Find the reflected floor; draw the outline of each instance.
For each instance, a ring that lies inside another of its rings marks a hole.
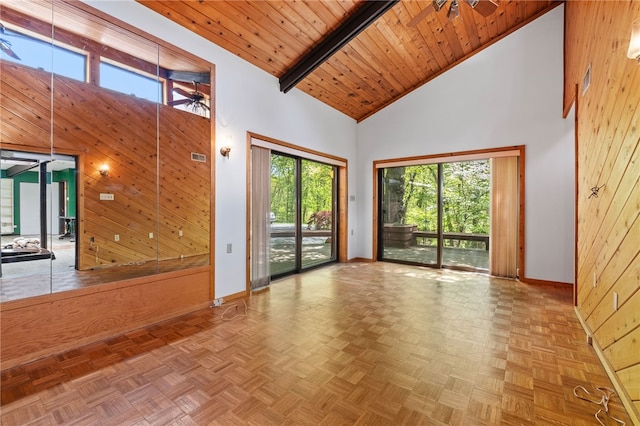
[[[110,267],[97,270],[78,271],[74,269],[73,261],[69,262],[69,257],[74,258],[73,242],[72,247],[66,250],[57,249],[54,251],[56,259],[52,261],[48,259],[14,263],[15,264],[3,264],[3,275],[0,279],[0,302],[8,301],[78,289],[96,285],[125,280],[202,266],[209,265],[209,255],[202,255],[157,262],[148,262],[141,264]],[[9,268],[20,264],[19,268]],[[31,268],[24,271],[24,267]]]

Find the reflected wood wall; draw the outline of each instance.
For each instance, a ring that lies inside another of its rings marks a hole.
[[[54,76],[52,96],[51,74],[3,61],[0,66],[0,135],[3,148],[50,152],[52,130],[54,151],[79,155],[78,227],[79,247],[79,270],[131,262],[142,262],[208,254],[210,248],[211,126],[208,119],[176,109],[59,76]],[[191,152],[205,154],[206,163],[191,161]],[[100,201],[100,193],[114,193],[114,201]],[[109,165],[109,176],[102,176],[98,170],[104,164]],[[91,236],[94,240],[93,246],[89,242]],[[51,103],[55,106],[51,115]]]
[[[627,0],[614,2],[574,1],[565,3],[566,17],[564,111],[568,112],[575,98],[576,83],[578,87],[577,129],[578,193],[577,242],[577,311],[594,337],[594,344],[614,378],[619,384],[628,409],[632,409],[636,421],[640,422],[640,131],[640,65],[626,57],[632,20],[640,18],[640,2]],[[583,95],[583,76],[591,64],[591,85]],[[589,198],[590,188],[603,185],[597,196]],[[615,293],[618,298],[618,310],[613,309]]]

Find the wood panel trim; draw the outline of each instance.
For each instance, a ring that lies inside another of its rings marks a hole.
[[[353,258],[349,259],[348,263],[360,263],[358,262],[374,263],[375,261],[375,260],[368,258],[358,257]]]
[[[572,106],[575,101],[577,103],[578,97],[578,85],[576,82],[576,87],[574,93],[570,95],[567,90],[565,90],[563,84],[563,111],[562,115],[566,119]],[[568,46],[569,41],[564,36],[563,63],[563,69],[564,79],[566,80],[569,75],[570,69],[569,71]],[[568,20],[566,10],[564,16],[564,34],[567,34],[568,26]],[[576,124],[576,134],[577,132],[577,122]],[[575,109],[577,110],[577,104]]]
[[[611,365],[603,350],[596,339],[592,338],[591,340],[595,353],[603,366],[607,375],[611,381],[615,389],[617,394],[626,410],[634,425],[640,425],[640,417],[635,408],[633,401],[620,381],[614,369]],[[595,336],[594,334],[581,314],[577,306],[573,308],[579,321],[586,334],[587,338]]]
[[[214,64],[210,64],[210,68],[211,84],[209,85],[210,95],[210,134],[210,153],[211,157],[210,164],[210,219],[209,227],[210,233],[209,256],[209,264],[212,265],[210,272],[210,300],[216,299],[215,286],[215,276],[216,234],[216,179],[217,161],[215,161],[217,152],[216,148],[217,144],[216,121],[217,114],[216,105],[216,68]]]
[[[376,168],[389,167],[390,164],[399,163],[418,163],[422,164],[427,163],[432,164],[455,161],[463,161],[479,159],[486,159],[490,157],[485,154],[501,154],[509,155],[510,151],[518,152],[520,156],[523,145],[516,146],[509,146],[474,150],[435,154],[403,157],[379,160],[374,160],[373,164]]]
[[[379,207],[378,194],[379,196],[378,179],[379,168],[378,165],[382,162],[374,161],[372,165],[373,166],[372,173],[372,243],[372,257],[373,261],[378,261],[378,243],[379,217],[378,211]]]
[[[573,284],[568,282],[551,281],[547,280],[543,280],[525,277],[524,277],[520,279],[520,281],[527,284],[544,286],[542,285],[555,286],[573,286]]]
[[[526,157],[526,148],[523,144],[521,147],[519,159],[519,177],[520,183],[519,193],[520,200],[519,209],[519,243],[518,276],[521,277],[526,277],[525,258],[526,236],[525,232],[526,216],[526,211],[525,207],[526,203],[526,175],[525,171]]]
[[[348,167],[348,160],[344,158],[323,152],[315,150],[276,139],[272,138],[252,132],[248,132],[249,142],[251,145],[251,138],[259,139],[274,144],[294,150],[310,154],[316,156],[322,157],[333,160],[337,162],[344,163]]]
[[[247,296],[249,293],[249,291],[243,291],[239,292],[231,294],[224,296],[224,303],[235,300],[240,299]]]
[[[578,95],[579,87],[576,83],[575,88],[574,131],[574,204],[574,275],[573,279],[574,283],[573,296],[573,303],[576,308],[578,304],[579,281],[578,278],[578,259],[578,251],[579,213],[579,192],[578,190],[579,186],[578,182],[579,172],[579,122],[579,104],[580,104]],[[566,61],[566,53],[565,55],[565,63]]]
[[[251,144],[252,136],[250,132],[247,132],[246,136],[245,159],[246,168],[245,172],[246,186],[245,213],[246,211],[245,232],[245,253],[246,251],[245,258],[246,260],[245,265],[246,293],[249,294],[251,290],[251,220],[252,198],[251,175],[252,171],[251,164]]]

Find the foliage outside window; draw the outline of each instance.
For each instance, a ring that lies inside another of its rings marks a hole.
[[[490,221],[489,215],[490,197],[490,160],[448,163],[443,164],[443,215],[442,220],[443,232],[478,234],[488,234]],[[404,225],[415,225],[418,231],[436,231],[438,221],[438,173],[436,164],[389,168],[385,169],[383,175],[384,184],[387,189],[384,195],[384,222],[389,224]],[[457,240],[456,243],[463,247],[475,243],[471,241]]]
[[[302,192],[301,209],[302,219],[308,226],[313,225],[318,229],[331,229],[332,214],[333,166],[304,159],[301,163],[301,185],[306,189]],[[295,188],[295,161],[290,157],[279,155],[272,155],[271,162],[272,212],[279,223],[295,223],[295,212],[296,194],[291,188]]]

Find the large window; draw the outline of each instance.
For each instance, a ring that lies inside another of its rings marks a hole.
[[[162,84],[158,79],[149,77],[106,62],[100,62],[100,86],[109,89],[134,96],[154,102],[161,102]]]
[[[414,158],[375,161],[377,212],[374,218],[377,243],[374,249],[374,259],[488,272],[492,275],[515,279],[524,267],[524,146],[513,148],[498,148],[494,150],[462,152]]]
[[[13,30],[5,29],[1,35],[2,41],[2,47],[0,55],[0,59],[51,72],[81,81],[86,81],[86,56],[63,47],[27,35]]]
[[[270,262],[271,275],[275,277],[305,269],[336,260],[336,226],[337,183],[335,166],[279,153],[272,152],[271,159]]]
[[[490,160],[477,160],[434,164],[411,165],[379,169],[380,189],[380,215],[382,219],[379,258],[383,260],[391,260],[412,263],[489,271]]]

